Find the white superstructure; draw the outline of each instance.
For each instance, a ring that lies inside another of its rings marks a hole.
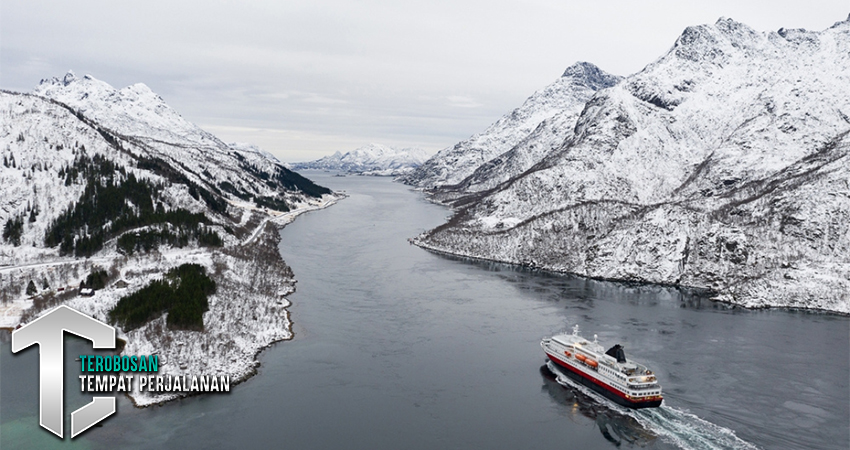
[[[572,377],[621,404],[631,407],[651,407],[660,405],[663,398],[661,388],[654,373],[645,366],[636,362],[626,360],[623,349],[619,344],[612,347],[606,352],[603,346],[598,343],[595,335],[592,343],[579,335],[578,325],[576,325],[572,334],[560,334],[541,341],[541,345],[549,358]]]

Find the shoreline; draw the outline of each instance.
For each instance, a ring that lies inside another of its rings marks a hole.
[[[302,214],[327,208],[348,196],[340,192],[313,203],[303,205],[294,211],[282,212],[243,209],[243,222],[256,224],[239,238],[232,237],[222,248],[167,249],[122,260],[113,254],[113,265],[120,261],[117,273],[94,297],[82,297],[75,294],[58,298],[50,303],[32,304],[32,299],[20,300],[30,303],[30,307],[6,318],[3,329],[11,334],[20,323],[34,319],[43,312],[62,303],[107,323],[108,312],[120,298],[159,278],[172,267],[185,263],[200,263],[217,283],[217,292],[209,297],[209,310],[204,313],[204,331],[169,330],[165,324],[167,312],[138,328],[126,332],[116,327],[116,337],[122,345],[116,345],[116,354],[159,354],[162,359],[159,375],[226,375],[231,377],[231,386],[241,384],[258,373],[260,353],[274,344],[294,339],[288,296],[295,292],[296,279],[279,251],[280,231]],[[157,395],[139,392],[137,381],[133,390],[124,394],[137,409],[162,404],[204,393],[168,393]],[[86,273],[94,263],[88,260],[74,260],[67,263]],[[116,278],[130,284],[130,289],[115,287]]]
[[[611,278],[589,276],[567,271],[561,271],[554,269],[511,262],[484,257],[451,252],[434,246],[425,242],[419,237],[409,238],[408,242],[427,251],[437,254],[450,257],[502,264],[559,275],[568,275],[590,280],[609,282],[628,285],[633,284],[643,286],[655,286],[680,290],[690,290],[704,293],[707,300],[718,303],[753,311],[762,310],[783,310],[793,312],[800,312],[835,315],[841,317],[850,317],[850,312],[839,311],[813,307],[790,306],[769,304],[758,306],[752,306],[732,301],[724,300],[718,297],[725,294],[710,289],[684,285],[670,284],[636,280],[627,280]]]
[[[277,339],[257,348],[251,357],[250,366],[247,372],[240,375],[230,380],[232,389],[258,375],[260,366],[259,355],[276,344],[294,339],[295,333],[292,326],[293,322],[290,318],[289,308],[293,303],[285,297],[296,292],[295,283],[291,290],[279,296],[286,300],[288,304],[285,308],[288,322],[288,336]],[[265,231],[265,224],[270,223],[276,225],[274,230],[278,236],[277,240],[279,243],[279,234],[288,224],[293,222],[298,216],[305,213],[322,210],[335,204],[339,201],[348,197],[345,193],[334,192],[336,198],[316,208],[305,208],[300,210],[295,214],[284,214],[278,217],[285,217],[283,222],[273,219],[263,221],[257,228],[264,229],[259,233],[253,232],[247,242],[241,242],[240,246],[248,244]],[[139,403],[128,391],[123,394],[128,398],[134,407],[140,409],[155,407],[163,407],[175,401],[208,394],[207,392],[201,392],[173,394],[169,398],[149,403]],[[278,256],[281,262],[285,262],[278,251]]]
[[[318,205],[298,209],[268,218],[263,219],[251,233],[247,239],[233,246],[230,250],[245,249],[272,249],[274,257],[273,263],[281,265],[291,272],[279,251],[280,233],[286,226],[302,214],[327,208],[348,196],[341,193],[334,193],[335,197]],[[236,363],[242,362],[242,369],[231,374],[231,388],[244,383],[259,373],[258,369],[260,365],[259,357],[261,353],[275,344],[295,339],[289,307],[293,304],[286,298],[295,292],[297,280],[293,274],[292,278],[287,279],[287,284],[284,288],[273,293],[266,293],[267,298],[273,298],[278,302],[282,301],[286,304],[281,307],[286,325],[284,332],[273,337],[268,341],[250,350],[250,356]],[[153,396],[141,395],[136,390],[125,393],[135,408],[144,408],[156,406],[164,406],[173,401],[209,393],[203,392],[168,394]],[[249,264],[259,269],[262,262],[255,259]]]

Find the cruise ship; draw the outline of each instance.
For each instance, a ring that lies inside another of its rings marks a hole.
[[[618,344],[605,351],[603,346],[598,343],[595,335],[592,343],[579,335],[579,328],[576,324],[572,334],[562,334],[541,340],[541,346],[549,358],[564,374],[621,405],[631,408],[647,408],[660,406],[663,400],[661,387],[658,385],[656,376],[645,366],[626,359],[623,347]]]

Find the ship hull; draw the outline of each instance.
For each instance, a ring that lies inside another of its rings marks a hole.
[[[661,399],[655,400],[635,401],[624,397],[622,393],[614,392],[614,388],[607,386],[603,381],[592,378],[582,372],[578,371],[568,364],[552,356],[547,353],[548,358],[555,363],[562,373],[571,379],[587,387],[600,394],[619,405],[634,409],[659,407],[663,403]]]

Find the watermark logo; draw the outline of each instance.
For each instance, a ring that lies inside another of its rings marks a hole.
[[[14,331],[12,335],[12,352],[16,353],[35,344],[39,345],[39,417],[40,425],[60,437],[64,438],[64,411],[63,407],[64,375],[63,365],[64,357],[64,332],[72,333],[92,342],[94,349],[114,349],[116,345],[115,328],[64,305],[55,308],[34,321]],[[93,397],[93,401],[71,413],[71,437],[73,438],[116,412],[116,399],[112,397]]]

